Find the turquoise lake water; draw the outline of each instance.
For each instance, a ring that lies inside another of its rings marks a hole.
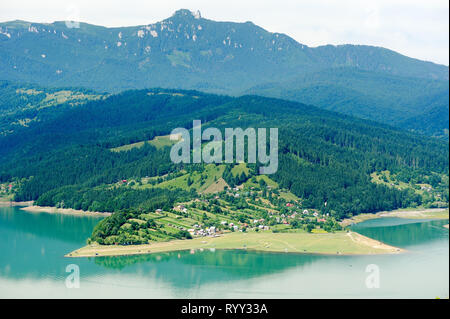
[[[443,225],[448,224],[448,220],[412,220],[396,218],[385,218],[366,221],[354,226],[354,230],[366,236],[406,249],[407,253],[392,255],[348,256],[330,256],[250,252],[242,251],[215,251],[177,252],[135,256],[84,258],[63,258],[65,254],[84,245],[99,218],[54,214],[25,212],[16,207],[0,207],[0,298],[7,298],[426,298],[449,298],[449,232]],[[67,288],[66,279],[69,274],[65,267],[72,264],[80,268],[80,288]],[[373,273],[365,271],[375,265],[379,274],[379,287],[367,288],[366,280]]]

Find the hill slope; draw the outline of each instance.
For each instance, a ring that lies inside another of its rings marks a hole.
[[[57,117],[30,123],[29,127],[0,138],[0,155],[4,160],[0,165],[0,181],[12,183],[17,190],[16,200],[37,199],[40,204],[104,211],[131,208],[149,210],[173,204],[175,200],[192,196],[207,189],[213,182],[222,178],[232,187],[243,183],[258,173],[257,166],[243,167],[230,165],[214,169],[201,164],[182,165],[172,163],[169,157],[170,147],[155,147],[148,142],[140,147],[125,147],[119,152],[111,149],[169,134],[173,128],[184,127],[192,129],[192,119],[201,119],[205,128],[209,126],[220,128],[279,127],[279,169],[270,177],[279,187],[301,199],[303,207],[321,209],[337,218],[350,215],[422,204],[431,204],[439,199],[448,203],[448,144],[435,139],[422,137],[373,122],[362,120],[294,102],[256,96],[245,96],[237,98],[180,90],[141,90],[128,91],[67,109]],[[373,183],[371,173],[388,171],[393,179],[412,183],[408,189],[399,189],[385,185]],[[423,196],[412,187],[421,183],[434,185],[432,191]],[[150,188],[122,184],[133,180],[138,183],[153,176]]]
[[[337,112],[373,120],[408,129],[427,135],[442,136],[448,137],[448,121],[449,91],[448,82],[436,80],[427,80],[359,70],[353,67],[340,67],[301,75],[287,81],[258,85],[246,91],[246,93],[282,98],[314,105]]]

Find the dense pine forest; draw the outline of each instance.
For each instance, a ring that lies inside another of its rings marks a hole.
[[[93,211],[116,212],[134,210],[148,212],[158,209],[170,209],[175,203],[199,197],[205,188],[222,177],[229,187],[236,187],[257,177],[257,168],[250,165],[247,170],[232,174],[236,164],[216,165],[217,173],[212,173],[206,165],[174,164],[169,159],[170,146],[154,143],[155,138],[167,135],[176,127],[192,128],[192,121],[199,118],[206,127],[229,128],[279,127],[279,167],[276,173],[268,177],[282,189],[294,194],[305,208],[317,209],[338,219],[354,215],[421,205],[448,205],[448,143],[442,140],[425,137],[366,120],[362,120],[294,102],[256,96],[246,96],[235,98],[191,91],[153,89],[128,91],[72,105],[62,104],[56,115],[29,122],[26,126],[17,126],[11,133],[0,135],[0,183],[13,183],[16,201],[35,200],[38,205],[65,207]],[[412,185],[433,184],[433,192],[423,194],[410,187],[395,187],[400,182]],[[393,183],[374,182],[374,176],[389,171]],[[115,148],[145,141],[140,147],[134,147],[114,152]],[[186,185],[178,188],[176,182],[186,176]]]

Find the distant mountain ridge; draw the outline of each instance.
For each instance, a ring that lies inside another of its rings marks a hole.
[[[307,103],[314,102],[319,106],[334,109],[339,112],[367,118],[367,112],[400,114],[398,119],[375,116],[376,120],[395,125],[420,114],[415,106],[405,100],[412,96],[429,104],[425,97],[431,94],[445,96],[449,78],[448,67],[407,57],[385,48],[357,45],[322,46],[314,48],[304,45],[281,33],[271,33],[251,23],[218,22],[202,18],[200,13],[182,9],[163,21],[141,26],[108,28],[79,22],[79,28],[74,28],[74,23],[56,22],[47,24],[16,21],[0,23],[0,80],[34,83],[47,86],[73,86],[113,92],[133,88],[159,87],[203,90],[209,92],[239,95],[248,92],[289,99]],[[375,88],[369,87],[353,90],[354,70],[369,73],[372,78],[379,77],[388,79],[383,88],[384,97],[373,100]],[[336,70],[340,71],[339,84],[332,86],[328,82],[325,90],[316,90],[318,76],[322,76],[321,81]],[[400,102],[386,102],[391,83]],[[433,135],[442,135],[445,128],[432,126],[424,132]],[[416,126],[409,128],[419,132],[424,123],[415,120]],[[295,86],[299,78],[303,78],[304,86]],[[291,83],[288,94],[284,89],[285,83]],[[414,82],[413,86],[403,85],[408,82]],[[420,109],[426,109],[429,105],[421,105]],[[430,88],[424,95],[423,88]],[[446,103],[441,100],[436,104]]]
[[[255,94],[298,101],[341,113],[385,123],[429,135],[440,136],[448,136],[449,120],[449,94],[448,81],[428,80],[409,77],[404,77],[360,70],[355,68],[344,67],[324,70],[312,73],[304,74],[292,79],[283,82],[267,83],[254,87],[246,91],[247,94]]]

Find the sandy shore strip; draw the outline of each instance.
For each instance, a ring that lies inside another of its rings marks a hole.
[[[64,214],[80,216],[91,216],[104,217],[109,216],[113,213],[104,212],[106,213],[100,212],[94,212],[78,210],[67,208],[46,207],[38,206],[29,206],[25,207],[22,207],[21,210],[22,210],[34,213],[53,213]]]
[[[253,251],[284,253],[318,254],[325,255],[361,255],[384,254],[397,254],[405,251],[405,250],[382,243],[354,232],[342,232],[322,234],[296,233],[278,233],[267,232],[263,233],[234,233],[226,234],[216,237],[205,237],[188,240],[174,240],[166,242],[156,242],[151,244],[137,245],[102,245],[94,244],[83,247],[67,254],[65,257],[91,257],[112,256],[133,255],[157,253],[186,250],[190,250],[192,254],[197,250],[209,249],[210,250],[221,249],[234,250],[241,249]]]
[[[0,207],[20,206],[32,206],[34,202],[32,201],[17,202],[13,201],[0,200]]]
[[[384,211],[372,214],[362,214],[354,216],[351,218],[345,219],[340,223],[343,227],[362,222],[367,220],[385,217],[394,217],[410,219],[449,219],[449,208],[432,208],[430,209],[402,209],[391,211]]]

